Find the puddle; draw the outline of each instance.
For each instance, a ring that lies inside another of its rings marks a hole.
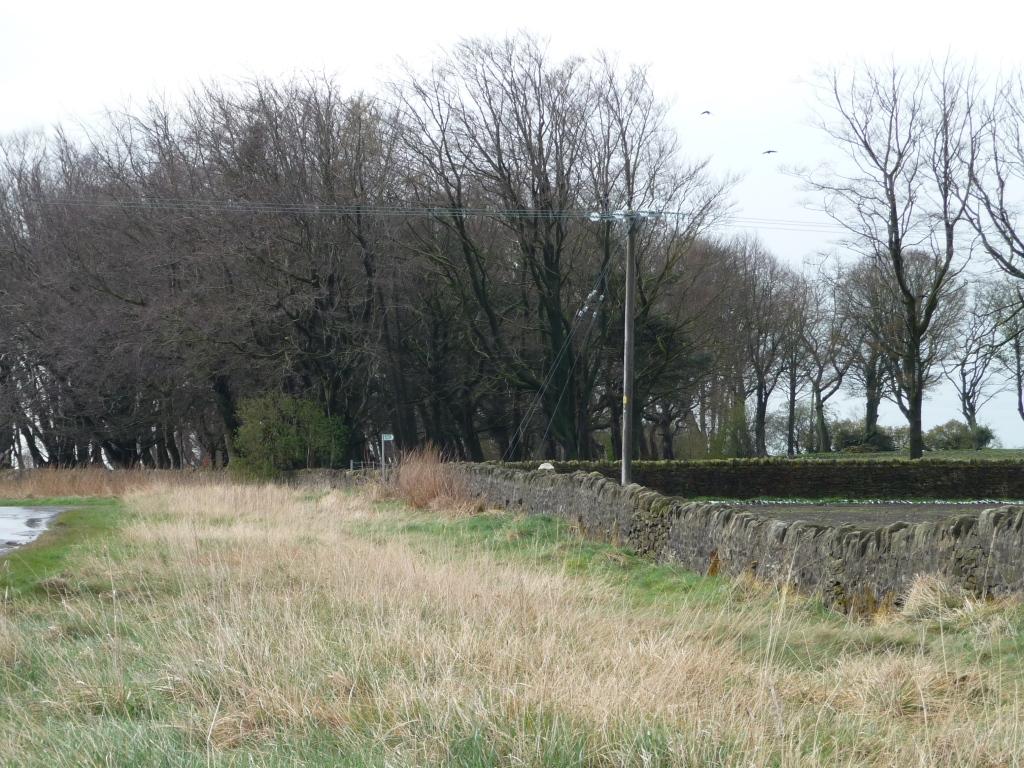
[[[65,509],[56,507],[0,507],[0,556],[14,549],[32,541],[44,532],[55,517]]]

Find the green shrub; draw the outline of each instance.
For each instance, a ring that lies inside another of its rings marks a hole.
[[[855,446],[861,445],[864,441],[864,428],[862,422],[849,419],[835,420],[830,426],[833,448],[838,451],[845,451]]]
[[[273,393],[241,400],[239,406],[240,425],[234,442],[238,455],[230,465],[232,471],[241,476],[268,478],[290,470],[312,467],[339,467],[345,459],[347,446],[347,429],[338,417],[325,415],[321,407],[312,400],[292,397],[279,393]]]
[[[865,434],[863,422],[849,419],[836,421],[831,424],[831,431],[834,450],[852,453],[886,452],[896,450],[896,442],[893,435],[893,430],[877,426],[875,433],[869,436]]]
[[[927,431],[924,436],[925,444],[930,450],[958,450],[981,449],[989,446],[995,438],[993,431],[985,425],[979,425],[974,429],[964,422],[951,420]]]
[[[881,452],[889,452],[897,450],[898,433],[899,429],[888,429],[880,427],[876,427],[875,433],[865,437],[862,444],[870,450]]]

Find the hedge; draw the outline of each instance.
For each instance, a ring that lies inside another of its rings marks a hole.
[[[746,499],[763,497],[813,499],[1024,499],[1024,462],[1008,460],[959,461],[932,459],[927,461],[891,460],[795,460],[770,458],[693,461],[640,461],[633,464],[633,482],[667,495],[688,498],[723,498]],[[618,462],[551,462],[559,473],[578,471],[597,472],[608,478],[619,478]],[[536,469],[541,462],[517,462],[502,465],[522,469]]]

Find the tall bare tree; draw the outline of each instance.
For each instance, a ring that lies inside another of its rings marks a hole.
[[[757,456],[767,455],[766,423],[769,401],[778,384],[785,367],[786,338],[792,335],[794,307],[798,304],[794,276],[777,258],[755,239],[743,239],[736,242],[737,258],[735,263],[741,277],[738,293],[733,298],[735,328],[744,346],[744,372],[746,393],[754,396],[753,420],[754,434],[754,450]]]
[[[894,402],[910,423],[915,416],[913,394],[918,391],[921,395],[942,378],[942,365],[951,358],[965,307],[965,285],[962,280],[950,278],[944,281],[926,331],[918,337],[907,340],[911,330],[904,314],[903,294],[890,272],[888,262],[875,258],[865,257],[849,271],[844,282],[844,312],[852,321],[858,335],[862,334],[867,346],[866,357],[875,367],[873,374],[881,376],[877,392]],[[905,273],[904,280],[913,292],[923,294],[936,280],[935,271],[942,266],[924,251],[905,251],[903,259]],[[911,346],[914,354],[913,378],[908,377],[905,359]]]
[[[827,402],[839,392],[854,361],[861,342],[854,319],[843,310],[843,273],[841,268],[831,275],[819,272],[814,279],[806,281],[804,304],[807,308],[803,320],[795,331],[804,353],[804,371],[811,390],[811,404],[814,426],[814,449],[826,453],[833,450],[825,411]]]
[[[900,348],[890,359],[892,373],[899,385],[899,401],[909,424],[910,457],[919,458],[923,452],[922,405],[928,378],[923,348],[949,282],[959,272],[967,255],[965,243],[957,240],[958,229],[967,222],[967,204],[973,184],[971,172],[972,116],[976,104],[973,74],[946,61],[926,69],[903,69],[894,65],[880,70],[864,66],[848,77],[836,70],[822,78],[828,112],[819,125],[847,158],[842,168],[827,168],[803,175],[810,189],[822,194],[825,211],[850,231],[850,244],[878,262],[875,274],[893,287],[899,301],[901,323]],[[924,254],[908,259],[908,252]],[[921,269],[924,258],[929,268]]]

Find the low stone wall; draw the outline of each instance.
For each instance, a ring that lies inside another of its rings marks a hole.
[[[933,459],[914,461],[895,459],[851,460],[793,460],[782,458],[686,461],[641,461],[633,463],[633,479],[639,484],[670,496],[731,498],[742,499],[762,497],[794,498],[905,499],[1024,499],[1024,462],[1017,460],[998,460],[960,461]],[[620,477],[618,462],[554,462],[555,471],[566,473],[576,471],[597,472],[612,479]],[[522,469],[536,469],[538,462],[504,465]]]
[[[915,524],[897,523],[877,529],[819,525],[800,521],[784,521],[727,504],[692,502],[668,497],[635,484],[625,488],[597,473],[532,471],[478,464],[462,466],[468,487],[494,505],[560,517],[574,523],[584,535],[627,546],[641,555],[702,573],[736,575],[747,572],[763,580],[789,583],[806,592],[820,593],[827,605],[846,611],[861,611],[898,601],[918,574],[938,574],[978,595],[991,595],[1024,590],[1024,507],[998,507],[980,513]]]

